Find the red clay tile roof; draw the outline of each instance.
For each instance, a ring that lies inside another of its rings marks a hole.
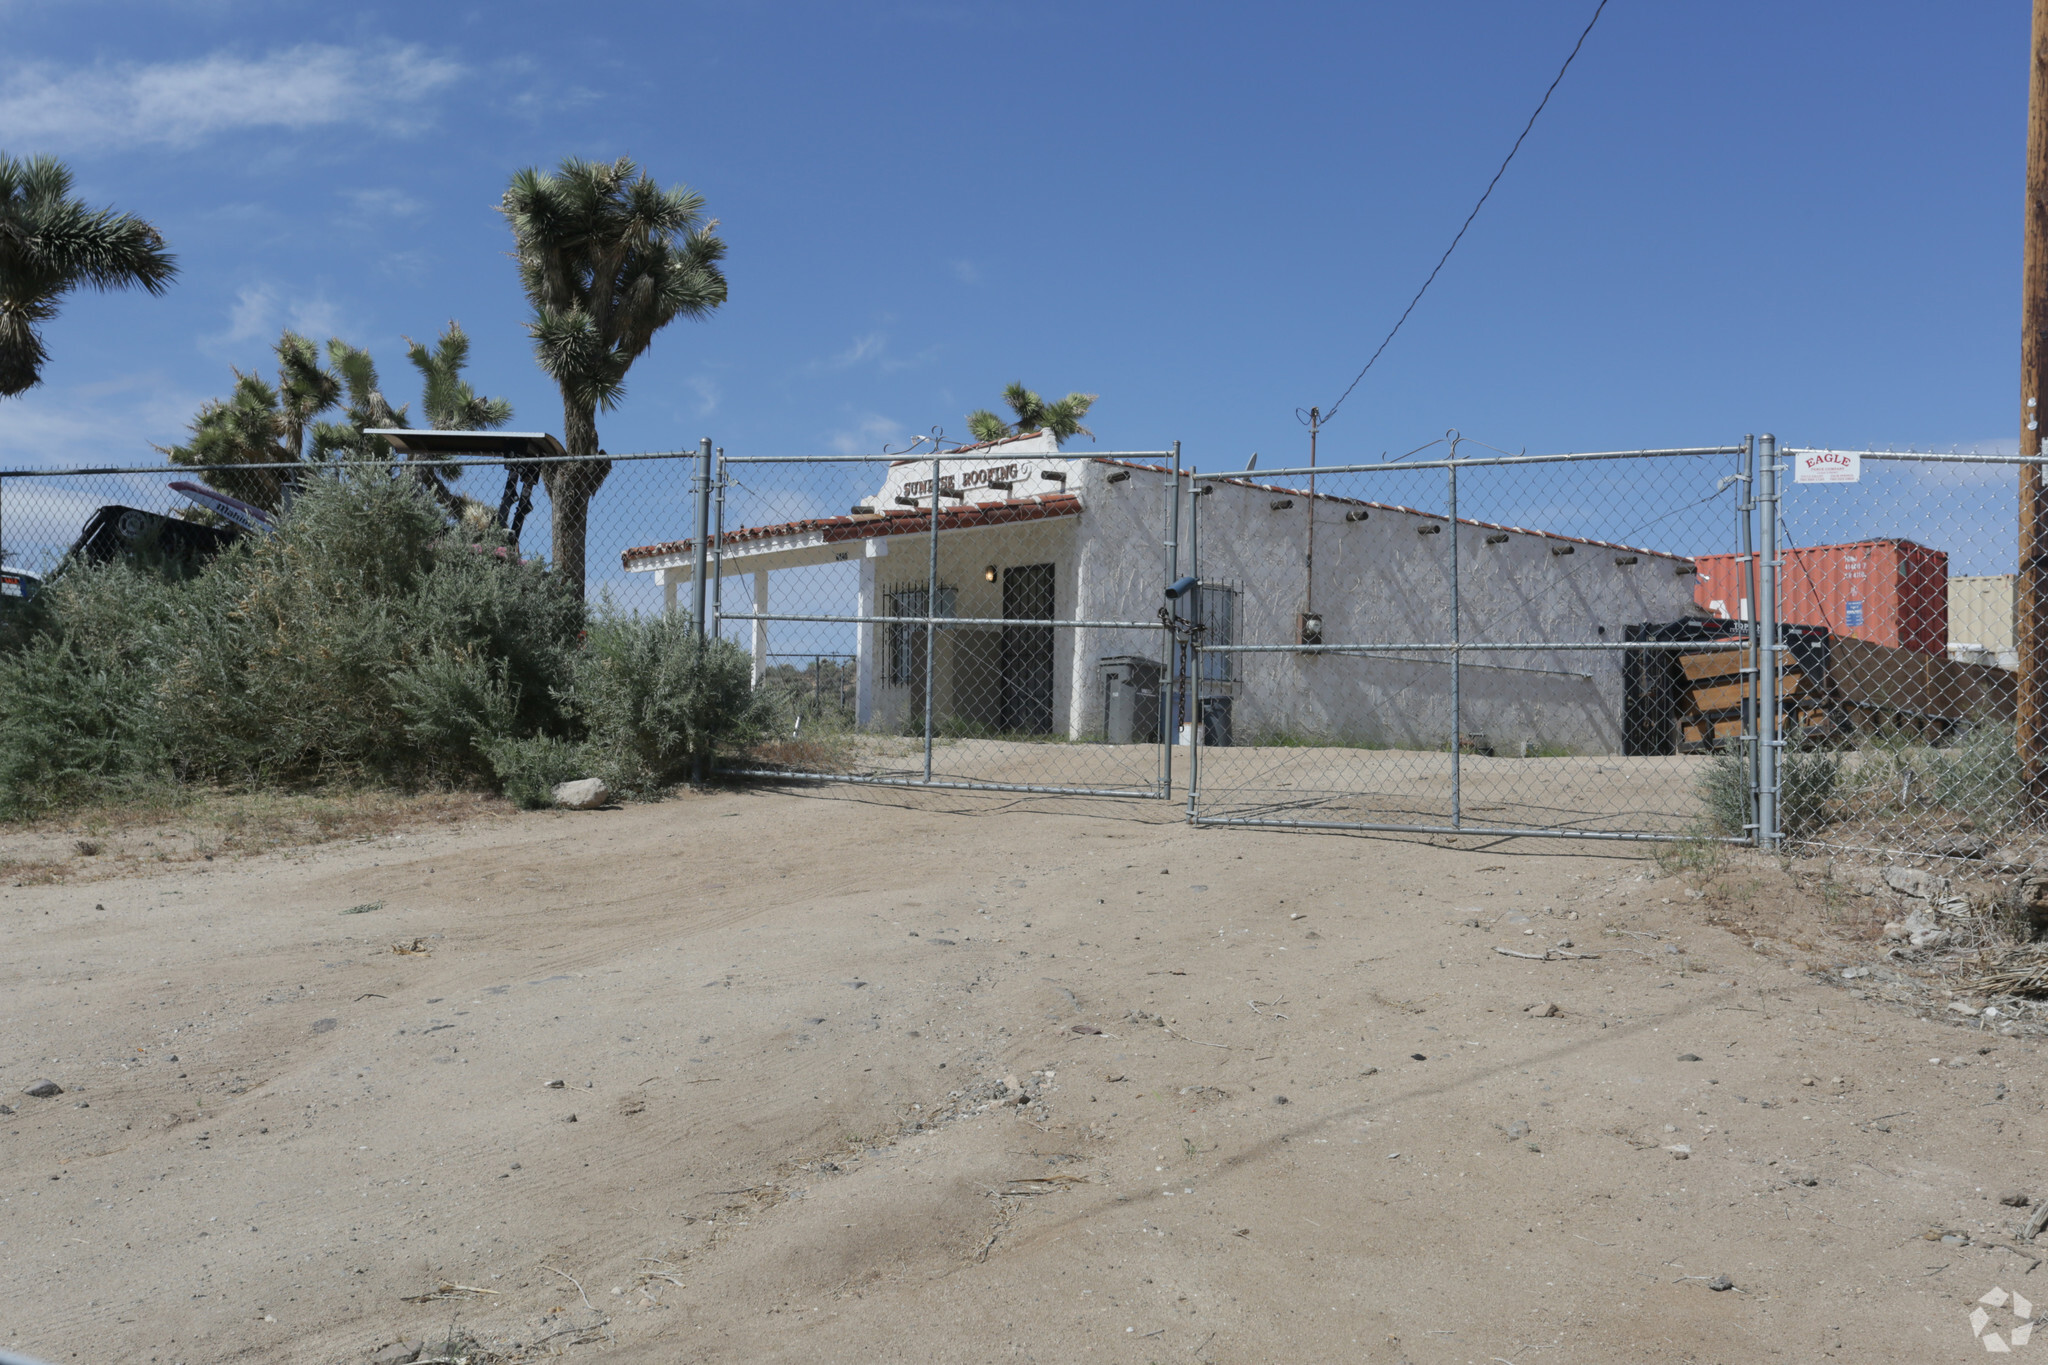
[[[750,527],[724,533],[722,544],[726,547],[810,532],[822,532],[823,544],[930,532],[932,515],[926,510],[898,508],[867,516],[848,515],[805,519],[769,526]],[[1064,492],[969,504],[941,511],[937,528],[942,531],[998,526],[1080,514],[1083,510],[1078,495]],[[622,567],[630,571],[635,560],[689,553],[694,547],[694,540],[682,540],[626,549],[621,554]]]

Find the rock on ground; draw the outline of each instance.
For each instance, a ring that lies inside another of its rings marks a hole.
[[[569,809],[582,810],[599,808],[611,801],[611,793],[606,783],[598,777],[560,783],[553,788],[553,798],[557,805]]]

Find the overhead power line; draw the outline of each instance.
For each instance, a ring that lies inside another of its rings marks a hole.
[[[1599,0],[1594,12],[1519,135],[1451,242],[1391,329],[1337,401],[1321,414],[1321,421],[1327,423],[1364,378],[1394,338],[1443,268],[1501,179],[1583,46],[1609,1]]]

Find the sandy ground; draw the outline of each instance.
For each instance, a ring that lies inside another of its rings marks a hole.
[[[2048,1299],[2048,1275],[2007,1244],[2028,1213],[2000,1196],[2048,1193],[2039,1045],[1827,983],[1839,949],[1888,912],[1819,909],[1772,863],[1666,876],[1636,848],[1189,829],[1160,803],[1013,802],[841,790],[721,792],[614,811],[493,817],[350,843],[0,889],[0,1346],[59,1362],[363,1362],[388,1343],[475,1335],[472,1360],[573,1356],[633,1361],[1573,1362],[1977,1359],[1969,1311],[1995,1285]],[[1570,939],[1583,959],[1517,959]]]

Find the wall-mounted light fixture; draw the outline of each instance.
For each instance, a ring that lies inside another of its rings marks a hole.
[[[899,496],[894,499],[896,505],[916,508],[922,505],[920,499],[912,497]]]
[[[1570,545],[1553,545],[1550,550],[1551,555],[1556,556],[1565,556],[1575,554],[1575,547]]]
[[[1269,510],[1277,511],[1291,509],[1294,504],[1292,499],[1274,499],[1269,504]]]
[[[1636,565],[1638,562],[1638,557],[1634,555],[1627,555],[1625,556],[1617,556],[1614,561],[1617,567],[1624,567]]]
[[[997,567],[993,565],[985,566],[984,575],[984,581],[991,583],[997,582],[998,572]]]
[[[1418,535],[1433,535],[1440,534],[1442,530],[1442,525],[1431,523],[1419,527],[1417,531]]]
[[[1062,485],[1067,481],[1067,473],[1059,471],[1041,471],[1040,479]]]
[[[1131,471],[1127,469],[1114,471],[1107,476],[1106,482],[1112,484],[1120,483],[1128,480],[1131,476]]]
[[[987,487],[1005,492],[1011,492],[1014,486],[1014,482],[1010,480],[998,480],[992,479],[987,482]]]
[[[1367,511],[1361,509],[1347,512],[1344,518],[1345,522],[1350,523],[1363,522],[1369,520],[1369,515]]]
[[[1300,613],[1298,617],[1298,644],[1320,646],[1323,642],[1323,617],[1318,613]]]
[[[1696,564],[1687,563],[1676,566],[1674,570],[1675,576],[1683,577],[1695,575],[1699,572]]]
[[[1507,543],[1511,538],[1506,532],[1487,535],[1485,542],[1488,546]]]
[[[875,515],[875,509],[873,506],[864,504],[856,504],[851,507],[851,513],[855,515]]]

